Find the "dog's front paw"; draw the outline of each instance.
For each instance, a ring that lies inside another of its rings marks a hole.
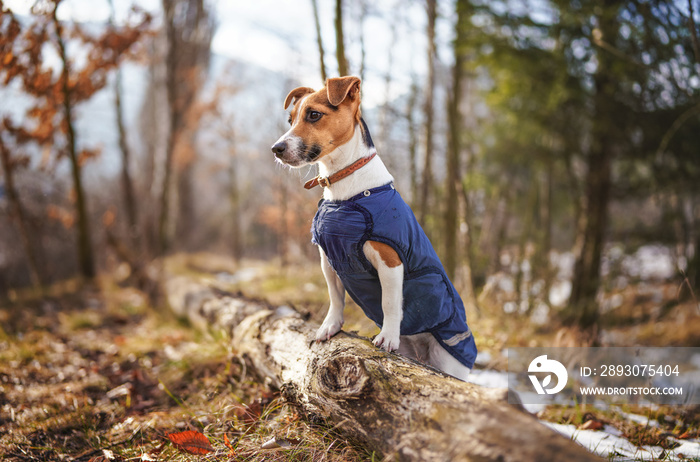
[[[398,350],[400,343],[400,336],[399,332],[389,332],[385,329],[382,329],[378,335],[375,338],[373,342],[374,345],[385,350],[385,351],[390,352]]]
[[[330,319],[327,317],[321,326],[317,331],[316,336],[316,341],[318,342],[327,341],[341,330],[344,321],[342,318],[338,319]]]

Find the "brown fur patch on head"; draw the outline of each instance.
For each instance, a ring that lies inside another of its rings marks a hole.
[[[315,91],[311,88],[307,87],[298,87],[289,92],[285,100],[284,105],[285,111],[289,106],[291,102],[294,106],[300,98],[309,93],[313,93]]]
[[[360,79],[356,77],[343,77],[335,79],[327,79],[327,86],[315,92],[307,87],[301,87],[291,91],[285,102],[285,106],[294,98],[294,106],[290,114],[292,125],[291,135],[301,138],[307,150],[309,161],[315,161],[351,139],[360,117]]]

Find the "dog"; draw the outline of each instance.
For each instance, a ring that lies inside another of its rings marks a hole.
[[[464,305],[412,211],[395,189],[392,176],[378,155],[360,111],[360,79],[353,76],[328,79],[324,88],[317,91],[305,86],[293,89],[284,100],[284,110],[292,106],[289,121],[291,128],[271,147],[277,162],[296,168],[318,163],[319,175],[305,184],[307,190],[320,185],[324,193],[312,225],[312,242],[319,246],[322,271],[328,286],[330,305],[326,316],[316,335],[316,342],[326,341],[342,329],[346,292],[381,329],[373,341],[374,345],[390,352],[394,351],[434,367],[465,382],[473,366],[477,351],[473,336],[467,324]]]

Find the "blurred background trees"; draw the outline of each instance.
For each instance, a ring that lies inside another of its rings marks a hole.
[[[82,177],[83,164],[99,153],[94,149],[78,147],[74,110],[75,106],[91,97],[106,84],[107,73],[118,65],[119,58],[126,53],[139,38],[150,19],[147,15],[136,25],[119,29],[110,29],[95,37],[88,35],[76,24],[67,25],[56,17],[61,0],[36,3],[32,10],[34,21],[24,28],[10,10],[3,9],[2,75],[6,86],[18,81],[22,91],[33,98],[33,104],[27,110],[22,124],[15,125],[10,117],[4,117],[2,146],[6,182],[11,190],[10,199],[19,230],[26,249],[33,282],[38,283],[39,273],[29,231],[12,174],[14,167],[26,162],[26,155],[21,154],[26,145],[44,148],[45,155],[68,159],[72,184],[71,197],[74,207],[73,215],[76,229],[79,272],[86,278],[94,278],[96,270],[87,200]],[[67,55],[68,39],[81,47],[83,66],[78,65]],[[57,55],[59,73],[45,62],[50,58],[49,49]],[[23,161],[11,161],[18,154],[22,157]]]
[[[665,308],[697,296],[700,288],[700,50],[698,39],[698,4],[692,0],[614,2],[433,0],[402,2],[309,2],[304,26],[313,33],[309,44],[260,19],[257,36],[227,46],[243,48],[275,34],[291,55],[282,72],[212,53],[212,41],[218,34],[216,6],[202,0],[163,1],[160,10],[117,16],[114,4],[105,22],[80,22],[61,12],[71,0],[38,1],[29,15],[20,17],[3,3],[0,21],[1,107],[0,144],[3,174],[0,189],[0,289],[7,291],[30,284],[37,286],[79,274],[90,279],[98,271],[122,271],[126,280],[144,272],[154,257],[179,252],[207,251],[230,255],[245,266],[246,259],[279,259],[280,264],[316,261],[308,232],[319,194],[299,187],[314,169],[286,172],[274,163],[268,147],[287,129],[281,102],[288,91],[298,85],[320,87],[327,75],[352,74],[365,76],[363,111],[379,151],[395,176],[398,189],[412,205],[473,313],[486,307],[534,317],[539,312],[570,326],[593,327],[610,304],[609,294],[623,289],[631,277],[658,277],[675,287],[676,297]],[[410,43],[410,57],[400,45]]]

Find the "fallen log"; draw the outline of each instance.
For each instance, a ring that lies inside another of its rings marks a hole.
[[[313,340],[318,326],[308,322],[296,311],[288,307],[273,308],[264,303],[247,300],[203,285],[185,277],[173,277],[164,285],[173,311],[203,329],[223,330],[231,336],[234,346],[256,373],[275,387],[309,419],[326,421],[350,439],[383,455],[388,460],[439,461],[600,461],[598,457],[537,421],[535,417],[507,403],[504,391],[486,388],[460,381],[404,357],[377,349],[368,339],[342,332],[325,343],[317,343]]]

